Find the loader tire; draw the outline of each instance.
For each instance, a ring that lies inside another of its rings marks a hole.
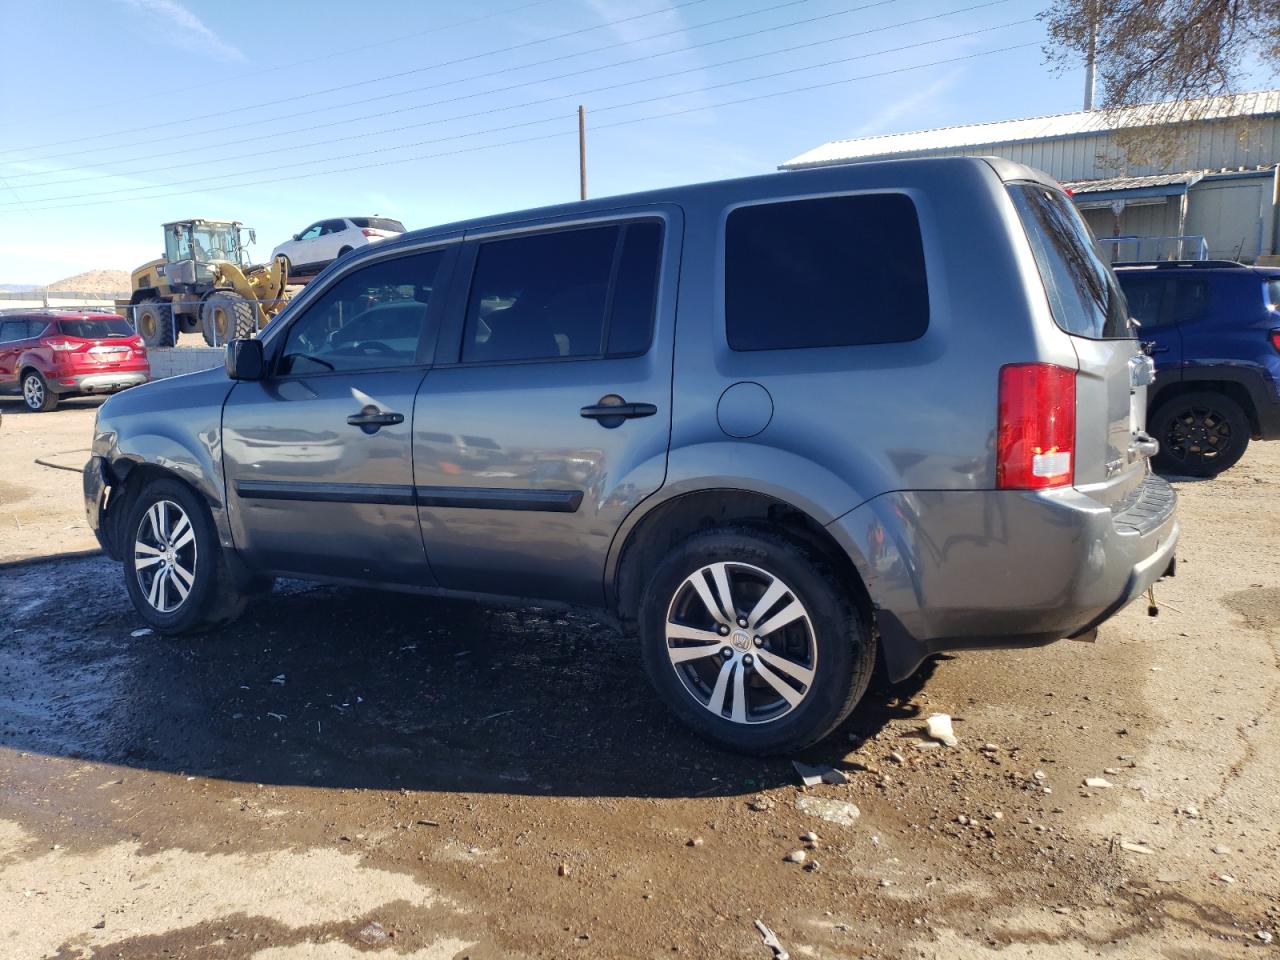
[[[225,346],[231,339],[251,337],[257,330],[256,308],[251,301],[232,291],[216,291],[205,300],[201,307],[202,334],[208,346]]]
[[[175,345],[176,333],[173,317],[172,305],[166,301],[153,297],[141,299],[133,308],[135,329],[148,348],[171,347]]]

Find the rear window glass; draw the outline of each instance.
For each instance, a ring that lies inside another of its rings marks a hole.
[[[374,229],[395,232],[405,232],[405,228],[400,221],[388,218],[368,217],[351,217],[351,221],[356,227]]]
[[[1093,339],[1130,338],[1133,334],[1124,297],[1111,271],[1099,254],[1090,232],[1073,204],[1061,191],[1038,184],[1011,184],[1009,190],[1031,245],[1055,322],[1068,333]]]
[[[749,351],[906,342],[922,336],[928,326],[929,310],[925,266],[918,218],[912,200],[903,194],[879,194],[808,199],[747,206],[733,210],[726,222],[725,306],[727,339],[732,350]]]
[[[79,318],[77,319],[64,319],[57,322],[62,334],[70,337],[84,339],[103,339],[134,336],[134,330],[126,320],[105,318]]]

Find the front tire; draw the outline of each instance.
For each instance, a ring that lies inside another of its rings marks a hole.
[[[45,378],[37,370],[29,370],[22,375],[22,395],[25,408],[30,412],[48,412],[56,408],[60,397],[50,389]]]
[[[194,491],[181,482],[168,478],[149,481],[133,500],[124,529],[125,539],[121,546],[126,587],[137,612],[147,624],[162,634],[178,634],[234,620],[244,608],[244,597],[235,587],[207,508]]]
[[[256,309],[254,303],[234,291],[220,290],[209,295],[201,306],[201,320],[203,337],[209,346],[222,347],[232,339],[251,337],[257,330]]]
[[[852,710],[868,686],[876,654],[867,623],[829,562],[818,552],[768,528],[730,527],[697,533],[669,552],[655,571],[642,598],[640,620],[642,655],[646,673],[662,699],[683,722],[705,737],[737,752],[765,755],[797,751],[827,736]]]
[[[1251,431],[1249,420],[1240,405],[1224,394],[1212,391],[1196,391],[1175,396],[1161,403],[1150,419],[1150,432],[1161,445],[1154,464],[1162,473],[1206,478],[1215,476],[1235,465],[1247,450]]]

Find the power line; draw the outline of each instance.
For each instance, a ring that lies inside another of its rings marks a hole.
[[[374,131],[367,131],[303,143],[291,143],[266,150],[206,158],[186,163],[174,164],[24,185],[24,189],[54,187],[99,180],[105,176],[133,177],[156,171],[218,163],[293,151],[353,140],[359,140],[522,108],[669,78],[815,47],[903,27],[915,25],[1002,4],[1009,0],[986,0],[979,4],[910,20],[747,55],[711,64],[702,64],[684,69],[573,93]],[[485,96],[657,58],[665,54],[648,55],[614,63],[431,102],[345,121],[337,121],[299,130],[283,131],[277,136],[287,136],[312,129],[318,129]],[[707,42],[698,46],[707,46],[773,32],[774,28],[765,28]],[[787,27],[859,11],[882,4],[884,0],[878,2],[792,23]],[[72,199],[83,195],[41,198],[41,200]],[[124,187],[115,192],[125,192],[136,188]]]
[[[561,62],[678,34],[747,18],[806,3],[811,0],[783,0],[760,9],[737,13],[686,27],[682,26],[643,37],[610,43],[587,50],[564,54],[525,64],[486,71],[465,77],[337,104],[329,104],[308,110],[291,112],[291,117],[298,118],[383,101],[487,78],[519,70]],[[405,112],[449,101],[443,100],[424,105],[417,105],[285,131],[273,130],[267,133],[232,141],[228,145],[252,142]],[[185,142],[195,138],[274,122],[274,117],[233,123],[196,132],[180,132],[146,139],[151,144],[179,140]],[[30,162],[100,154],[105,150],[117,150],[134,146],[130,143],[94,147],[23,159]],[[876,0],[864,5],[835,13],[779,25],[776,29],[783,29],[891,3],[898,0]],[[118,158],[108,163],[122,163],[202,151],[203,145],[158,153],[150,152],[142,157]],[[675,50],[663,51],[646,58],[677,54],[719,42],[711,41]],[[49,171],[9,174],[15,178],[46,175]],[[606,64],[592,69],[608,69],[614,64]]]
[[[286,63],[280,63],[260,69],[236,74],[234,79],[240,81],[287,69],[298,67],[430,35],[521,12],[560,0],[534,0],[516,6],[459,21],[385,39],[329,52],[312,57]],[[116,100],[95,103],[62,113],[43,117],[44,120],[58,119],[108,107],[116,108],[120,104]],[[165,97],[173,97],[169,91],[164,91],[146,95],[129,97],[130,105]],[[226,78],[183,86],[185,91],[199,90],[214,85],[225,86]]]
[[[682,96],[818,69],[969,37],[1032,22],[1034,18],[1024,19],[945,37],[886,49],[722,83],[673,94],[664,94],[625,103],[593,108],[595,114]],[[330,162],[424,146],[496,132],[503,132],[557,119],[552,117],[541,120],[519,122],[491,129],[391,146],[365,148],[359,152],[282,164],[240,172],[231,176],[251,175]],[[187,179],[164,184],[122,188],[56,197],[36,198],[27,201],[31,203],[57,202],[66,200],[119,195],[160,188],[200,184],[225,179],[225,174]],[[582,93],[572,93],[552,98],[485,111],[491,113],[540,105],[558,100],[578,98]],[[612,85],[583,93],[593,93],[663,78],[657,77]],[[4,202],[0,207],[14,205]]]
[[[180,119],[111,131],[99,136],[119,136],[229,115],[241,115],[248,109],[259,109],[345,90],[467,62],[500,53],[506,53],[536,45],[563,39],[708,2],[708,0],[683,0],[660,9],[612,20],[546,37],[537,38],[493,50],[468,55],[425,66],[348,83],[301,94],[255,103],[249,107],[241,106]],[[20,148],[10,148],[0,153],[20,152],[82,141],[84,136]]]
[[[929,62],[734,99],[711,104],[705,104],[592,126],[595,131],[743,104],[822,89],[863,80],[895,75],[1040,46],[1039,40]],[[398,158],[340,168],[226,184],[205,188],[207,192],[213,192],[299,180],[342,173],[359,172],[399,164],[422,161],[576,135],[576,113],[527,123],[561,121],[565,123],[565,129],[529,137],[403,158]],[[51,205],[38,208],[36,212],[107,205],[126,201],[116,200],[89,200],[77,203]],[[127,198],[127,203],[186,195],[189,191],[182,190],[139,197]],[[596,109],[595,113],[668,98],[664,96]],[[701,89],[680,94],[698,93]]]

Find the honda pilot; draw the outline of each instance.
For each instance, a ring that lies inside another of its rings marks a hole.
[[[796,750],[830,733],[862,697],[879,654],[891,679],[907,677],[932,653],[959,648],[1027,646],[1087,635],[1172,568],[1178,533],[1173,490],[1148,465],[1158,446],[1143,430],[1152,365],[1136,341],[1122,294],[1067,196],[1041,172],[998,159],[932,158],[785,173],[609,198],[419,230],[356,252],[325,270],[259,338],[229,343],[225,368],[162,381],[113,397],[100,409],[85,479],[86,512],[142,618],[160,633],[184,633],[229,621],[277,576],[461,597],[602,607],[635,639],[645,670],[661,698],[691,727],[723,746],[761,754]]]

